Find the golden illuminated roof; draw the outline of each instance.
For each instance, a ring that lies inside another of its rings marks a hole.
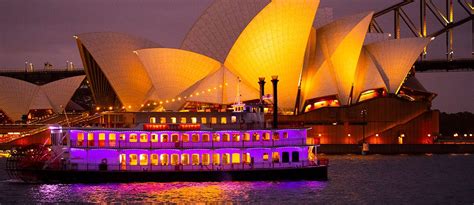
[[[364,47],[361,52],[357,67],[355,80],[354,85],[353,98],[352,102],[356,102],[362,92],[373,89],[382,88],[386,88],[384,81],[376,65],[367,54],[368,50]]]
[[[23,114],[27,114],[29,110],[31,102],[39,88],[39,87],[33,84],[20,80],[8,77],[0,76],[0,108],[5,112],[7,116],[13,120],[20,120]]]
[[[237,1],[227,0],[217,0],[212,3],[199,18],[185,37],[181,47],[184,50],[188,50],[208,56],[223,63],[230,50],[241,33],[247,25],[264,7],[270,3],[270,0],[241,0]]]
[[[206,56],[192,52],[178,49],[164,48],[151,48],[136,51],[136,53],[143,64],[152,82],[155,91],[148,98],[148,100],[154,100],[158,101],[163,100],[170,100],[191,86],[211,73],[216,71],[221,67],[221,63]]]
[[[131,111],[137,111],[142,103],[146,100],[146,97],[152,88],[152,84],[143,66],[136,55],[132,51],[145,48],[160,47],[160,45],[151,41],[145,39],[118,33],[105,32],[103,33],[91,33],[81,34],[77,36],[78,43],[84,46],[98,64],[123,105],[127,107],[131,105]],[[84,62],[92,60],[90,59],[83,59]]]
[[[255,89],[258,89],[257,81],[259,77],[265,77],[270,80],[272,75],[279,75],[279,87],[285,89],[279,89],[279,101],[280,107],[288,110],[294,108],[298,85],[298,81],[303,64],[304,55],[308,39],[319,2],[319,0],[274,0],[269,4],[259,13],[255,17],[247,26],[238,38],[229,53],[225,61],[225,66],[237,75],[247,82],[251,82]],[[265,93],[272,93],[271,86],[266,86]]]
[[[75,92],[79,87],[82,82],[86,77],[82,75],[80,76],[70,77],[52,82],[41,86],[41,89],[47,97],[50,103],[50,107],[56,112],[62,112],[64,108],[65,108]],[[60,89],[60,91],[57,90]]]
[[[387,90],[391,93],[398,93],[399,90],[413,64],[419,56],[422,51],[428,44],[430,40],[426,38],[405,38],[401,39],[398,39],[382,41],[366,45],[369,57],[370,57],[377,67],[385,83]]]

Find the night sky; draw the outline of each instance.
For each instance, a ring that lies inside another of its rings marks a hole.
[[[82,0],[78,1],[48,0],[35,1],[27,0],[0,0],[0,69],[23,69],[25,61],[33,62],[36,69],[42,69],[43,62],[50,62],[57,69],[65,68],[67,60],[74,62],[76,67],[83,68],[73,35],[82,33],[111,31],[126,33],[147,38],[167,47],[179,47],[185,35],[199,16],[213,0]],[[438,94],[433,103],[434,108],[446,112],[474,111],[474,72],[455,72],[451,73],[418,73],[417,76],[427,89]],[[388,0],[321,0],[320,7],[333,7],[335,18],[370,10],[378,11],[398,1]],[[454,38],[455,58],[471,58],[472,44],[471,23],[467,23],[455,29]],[[440,59],[445,58],[445,36],[441,35],[430,46],[428,58],[433,59]],[[393,14],[391,13],[378,20],[385,32],[393,32],[391,25]],[[428,33],[438,31],[441,27],[431,14],[428,14]],[[407,12],[418,25],[418,19],[417,12],[419,3],[417,1],[409,7],[405,8]],[[468,16],[456,4],[455,11],[455,20]],[[412,37],[407,28],[402,26],[402,37]],[[439,0],[439,7],[444,9],[444,2]]]

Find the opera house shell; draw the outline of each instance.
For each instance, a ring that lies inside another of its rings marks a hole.
[[[359,114],[362,109],[368,110],[367,119],[392,123],[361,123],[368,126],[366,136],[382,135],[389,132],[393,135],[412,135],[403,126],[423,115],[430,115],[436,122],[436,113],[431,113],[430,104],[435,94],[426,91],[417,80],[413,72],[413,64],[431,40],[422,38],[391,39],[389,35],[368,33],[373,12],[367,12],[332,20],[332,10],[324,8],[318,12],[319,0],[257,0],[223,1],[217,0],[209,6],[193,25],[179,48],[166,48],[150,40],[119,33],[84,33],[75,36],[97,107],[111,107],[127,111],[147,111],[182,110],[191,104],[230,105],[238,99],[250,102],[260,99],[258,79],[264,76],[268,83],[273,76],[278,76],[279,82],[278,102],[282,125],[302,121],[315,128],[309,134],[340,137],[321,139],[326,143],[346,143],[346,136],[360,136],[361,126],[351,126],[361,119]],[[371,106],[380,109],[391,110],[386,107],[396,105],[402,114],[386,115],[370,110]],[[431,125],[413,133],[434,134],[438,128]],[[272,87],[267,83],[264,94],[272,94]]]

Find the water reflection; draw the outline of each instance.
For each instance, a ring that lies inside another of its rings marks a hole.
[[[297,182],[219,182],[197,183],[184,182],[166,183],[134,183],[112,184],[75,184],[67,185],[63,184],[51,185],[42,185],[38,186],[32,190],[35,201],[44,203],[59,202],[89,202],[93,203],[120,202],[159,202],[182,203],[209,202],[245,202],[272,201],[276,195],[281,203],[294,201],[294,195],[306,192],[313,196],[327,185],[325,182],[308,181],[299,181]]]

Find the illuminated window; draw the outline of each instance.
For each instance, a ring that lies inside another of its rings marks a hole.
[[[189,165],[189,154],[182,154],[181,157],[181,163],[184,165]]]
[[[279,140],[280,138],[280,136],[278,132],[274,132],[273,135],[273,140]]]
[[[214,165],[219,165],[220,163],[220,154],[216,153],[215,154],[214,152],[212,161]]]
[[[177,154],[172,154],[171,157],[171,165],[178,165],[179,163],[179,155]]]
[[[148,135],[146,133],[142,133],[141,135],[140,133],[140,142],[147,142],[148,140]]]
[[[256,133],[256,132],[252,134],[252,141],[259,141],[260,137],[259,133]]]
[[[223,142],[229,142],[230,140],[230,135],[228,133],[224,133],[223,136]]]
[[[192,154],[192,165],[199,165],[200,163],[199,158],[199,154]]]
[[[186,121],[186,117],[181,117],[180,122],[180,123],[184,123],[182,124],[186,123],[187,119]]]
[[[169,141],[168,136],[169,138],[168,134],[161,134],[161,140],[159,141],[164,142],[168,142]]]
[[[207,134],[202,134],[202,142],[209,142],[210,140],[210,135],[206,133]]]
[[[194,124],[198,123],[197,122],[197,118],[196,117],[192,117],[191,119],[191,123]]]
[[[84,140],[84,133],[78,133],[77,138],[77,144],[75,145],[79,146],[83,146]]]
[[[263,161],[268,161],[269,157],[269,154],[268,153],[264,153],[263,156]]]
[[[217,124],[217,118],[215,117],[211,117],[211,124]]]
[[[220,134],[218,133],[214,133],[212,134],[213,136],[213,141],[215,142],[219,142],[220,140]]]
[[[286,139],[288,138],[288,132],[283,132],[283,138]]]
[[[232,134],[232,141],[235,142],[239,142],[240,140],[240,134],[239,133],[236,133]]]
[[[231,123],[236,123],[237,121],[237,117],[235,116],[231,116]]]
[[[88,139],[87,137],[88,142],[88,146],[95,146],[94,139],[94,134],[92,133],[88,133]]]
[[[227,124],[227,118],[225,117],[221,117],[221,124]]]
[[[247,132],[243,134],[243,141],[250,141],[250,133],[247,133]]]
[[[126,135],[122,133],[123,134],[118,135],[120,136],[120,140],[123,141],[127,140],[126,139]]]
[[[158,154],[152,154],[150,155],[151,161],[151,165],[154,165],[155,166],[159,164],[158,158]]]
[[[263,140],[265,141],[269,141],[270,139],[270,133],[269,132],[265,132],[264,134],[263,132]]]
[[[179,142],[179,135],[177,134],[172,134],[171,137],[171,141],[174,142]]]
[[[158,142],[158,134],[154,133],[152,134],[151,135],[151,142]]]
[[[176,117],[171,117],[171,122],[172,124],[176,124],[177,120],[176,122]]]
[[[230,164],[231,163],[230,158],[230,154],[228,153],[224,153],[223,156],[223,164]]]
[[[99,137],[98,142],[99,147],[104,147],[105,145],[105,133],[99,133]]]
[[[201,120],[201,124],[206,124],[207,122],[207,118],[206,117],[202,117]]]
[[[167,154],[161,154],[160,157],[160,161],[162,166],[166,166],[169,165],[169,160],[168,162],[169,158],[169,155]]]
[[[148,165],[148,155],[146,154],[140,154],[140,165],[144,166],[142,165]]]
[[[109,136],[109,146],[114,147],[116,146],[116,134],[114,133],[110,133]]]
[[[182,141],[185,142],[189,142],[189,134],[183,134],[182,137]]]
[[[251,160],[250,153],[243,153],[242,158],[243,163],[248,164],[252,163],[251,162]]]
[[[209,165],[210,163],[210,154],[204,153],[206,154],[202,154],[202,164],[205,165]]]
[[[280,159],[279,152],[273,152],[272,155],[272,162],[277,163],[281,160]]]
[[[240,162],[240,154],[238,153],[233,153],[232,156],[232,163],[235,164],[239,164]]]
[[[149,122],[152,123],[156,123],[156,118],[154,117],[150,117]]]
[[[137,134],[130,134],[129,137],[129,142],[137,142]]]
[[[126,154],[120,154],[119,157],[120,169],[122,170],[126,170]]]
[[[128,164],[133,165],[137,165],[137,155],[135,154],[131,154],[129,155],[130,163]]]
[[[167,123],[166,117],[161,117],[160,119],[160,123],[163,124]]]
[[[195,133],[193,134],[192,135],[192,142],[199,142],[199,135]]]

